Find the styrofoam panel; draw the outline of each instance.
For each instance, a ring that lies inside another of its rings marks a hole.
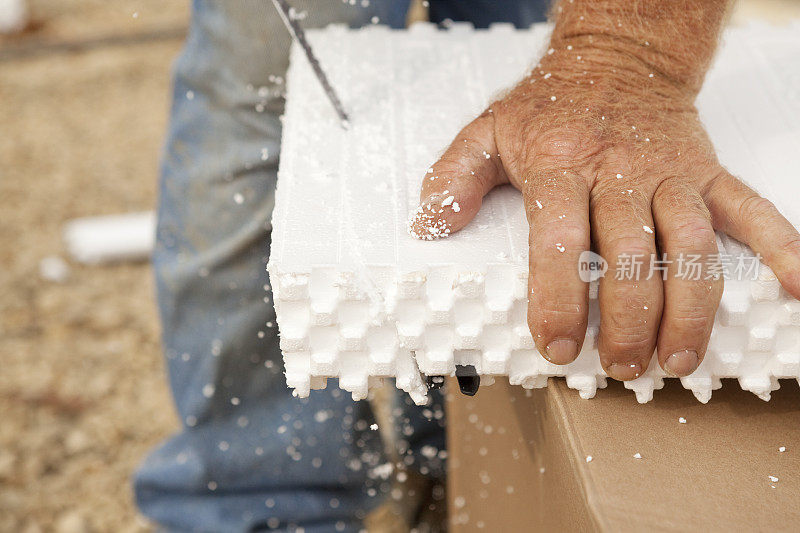
[[[578,360],[566,366],[551,365],[536,350],[526,323],[528,231],[520,193],[509,186],[492,191],[469,226],[446,239],[424,242],[409,237],[405,221],[417,205],[422,175],[455,134],[504,88],[516,82],[546,45],[550,28],[540,24],[522,32],[504,24],[480,31],[460,23],[443,32],[426,23],[401,32],[374,25],[357,31],[335,26],[310,32],[310,38],[351,116],[350,129],[343,130],[299,49],[293,47],[269,265],[288,383],[300,397],[326,385],[326,377],[339,377],[339,385],[361,399],[381,377],[390,377],[418,403],[426,401],[425,375],[454,375],[456,365],[472,364],[488,383],[493,375],[507,375],[511,382],[528,388],[545,386],[549,376],[565,376],[567,384],[588,399],[607,382],[596,353],[599,316],[596,285],[591,286],[588,336]],[[729,30],[697,103],[723,164],[775,202],[795,224],[800,224],[798,166],[800,158],[800,26],[777,28],[753,25]],[[782,378],[800,380],[800,303],[786,293],[768,268],[762,265],[758,280],[727,280],[707,355],[697,371],[680,381],[704,403],[723,378],[738,378],[740,385],[766,400]],[[655,360],[640,378],[624,383],[644,403],[662,386],[665,375]],[[732,254],[752,252],[734,240],[719,234],[719,250]]]

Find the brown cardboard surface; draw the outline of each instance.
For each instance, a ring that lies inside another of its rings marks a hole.
[[[768,403],[739,388],[735,382],[726,382],[704,406],[677,383],[668,383],[650,403],[642,405],[619,383],[611,383],[592,400],[583,400],[561,380],[551,380],[547,389],[528,391],[499,379],[495,385],[483,387],[474,398],[448,393],[449,498],[451,531],[457,532],[478,531],[501,531],[764,530],[781,531],[800,530],[800,390],[795,382],[784,382]],[[449,391],[458,390],[454,382]],[[771,483],[769,475],[779,478]]]

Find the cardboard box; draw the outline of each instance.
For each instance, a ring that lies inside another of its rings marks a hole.
[[[583,400],[562,381],[551,379],[548,388],[528,391],[500,379],[492,386],[482,387],[473,399],[457,393],[457,383],[450,384],[448,393],[449,517],[451,531],[458,533],[477,531],[743,531],[787,531],[800,529],[800,390],[795,382],[785,381],[768,403],[726,381],[707,405],[700,404],[691,393],[671,379],[649,404],[640,405],[620,383],[612,382],[592,400]]]

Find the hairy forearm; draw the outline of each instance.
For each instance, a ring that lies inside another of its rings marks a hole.
[[[638,79],[643,82],[657,76],[664,82],[693,96],[700,89],[704,76],[716,49],[719,36],[732,0],[559,0],[553,8],[552,16],[555,20],[555,28],[551,40],[551,48],[544,60],[548,62],[556,61],[561,65],[571,65],[576,74],[597,71],[607,73],[612,70],[628,79]]]

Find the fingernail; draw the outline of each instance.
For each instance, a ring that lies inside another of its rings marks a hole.
[[[697,353],[692,350],[683,350],[672,354],[665,361],[663,367],[667,373],[675,377],[682,377],[687,376],[693,372],[697,367],[699,363],[699,358]]]
[[[555,364],[566,364],[574,361],[578,354],[578,347],[576,341],[569,339],[562,338],[551,341],[547,346],[545,355],[548,360]]]
[[[613,363],[605,370],[609,377],[621,381],[626,381],[638,378],[642,373],[642,368],[640,364],[636,362],[630,363]]]

